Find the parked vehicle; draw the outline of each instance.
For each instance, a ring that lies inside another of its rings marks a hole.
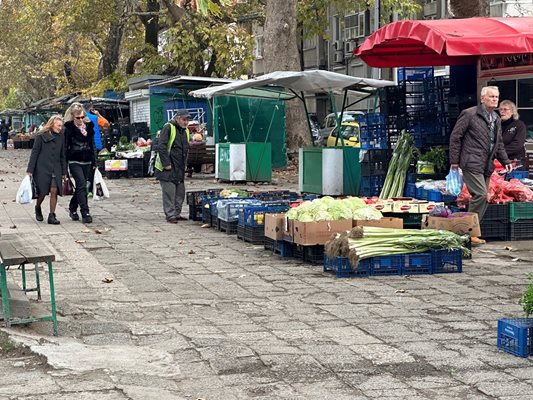
[[[340,136],[338,139],[338,129],[336,128],[332,131],[327,140],[327,147],[331,147],[342,146],[344,141],[344,146],[360,147],[360,128],[359,123],[355,122],[343,122],[341,130],[343,141],[342,143]]]
[[[328,138],[332,132],[337,126],[337,120],[334,113],[329,113],[325,118],[320,127],[319,134],[318,144],[322,145],[326,145]],[[342,114],[342,123],[347,122],[356,122],[356,116],[365,114],[361,111],[349,111],[345,110]],[[339,111],[338,115],[339,117],[341,113]]]
[[[308,113],[309,121],[311,127],[311,131],[313,139],[316,142],[318,140],[319,134],[319,125],[318,120],[315,113]]]

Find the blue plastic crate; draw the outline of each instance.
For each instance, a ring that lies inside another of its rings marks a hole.
[[[279,255],[282,257],[293,257],[294,255],[294,245],[293,243],[282,240],[276,240],[275,243],[274,249],[274,253]]]
[[[406,254],[404,257],[404,265],[402,271],[402,275],[427,274],[431,274],[433,269],[432,266],[432,253],[413,253],[411,254]]]
[[[432,250],[432,274],[445,273],[462,273],[462,255],[461,250],[454,250],[450,251],[446,250]]]
[[[360,180],[360,184],[359,195],[366,197],[379,196],[384,184],[386,175],[376,175],[374,176],[363,176]]]
[[[250,226],[254,227],[259,226],[264,226],[264,214],[269,213],[282,213],[288,211],[288,201],[283,204],[271,205],[267,206],[263,205],[255,204],[245,206],[239,209],[238,220],[238,226]]]
[[[398,68],[398,81],[401,82],[405,80],[418,81],[424,81],[422,80],[433,78],[434,74],[434,67],[412,67],[410,68],[406,67],[404,68]]]
[[[416,187],[415,183],[408,183],[406,184],[405,195],[407,197],[416,197]]]
[[[520,357],[527,357],[533,354],[533,318],[516,318],[512,319],[501,319],[498,321],[497,342],[498,348],[504,351]]]
[[[442,201],[446,204],[451,204],[456,202],[457,198],[457,196],[450,195],[446,194],[442,195]]]
[[[427,200],[428,191],[421,186],[416,188],[416,198],[420,200]]]
[[[506,178],[510,180],[511,179],[525,179],[529,178],[529,171],[515,170],[513,171],[508,173]]]
[[[324,272],[334,272],[337,278],[361,277],[365,277],[370,276],[370,269],[360,263],[355,270],[350,263],[348,258],[346,257],[329,258],[328,256],[324,255]]]
[[[427,190],[427,196],[426,198],[428,201],[432,201],[441,202],[443,197],[439,190]]]
[[[404,255],[391,255],[389,256],[381,256],[363,260],[359,261],[358,268],[367,269],[369,270],[372,276],[397,275],[401,275],[404,264]]]
[[[385,115],[380,113],[368,113],[360,117],[358,120],[361,126],[368,125],[381,125],[385,124]]]

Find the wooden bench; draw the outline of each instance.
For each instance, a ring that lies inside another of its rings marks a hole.
[[[23,235],[10,234],[0,236],[0,284],[3,312],[3,316],[6,327],[16,324],[25,324],[40,321],[51,321],[53,325],[53,335],[58,336],[58,328],[55,299],[55,290],[54,286],[52,262],[55,261],[55,256],[48,248],[41,238],[35,235],[21,236]],[[19,318],[13,318],[11,314],[9,300],[9,293],[7,283],[7,271],[12,266],[17,266],[17,269],[21,271],[22,277],[22,288],[25,293],[32,292],[37,292],[37,299],[41,301],[41,291],[39,271],[39,263],[46,263],[48,268],[51,308],[51,314],[39,317]],[[35,280],[36,286],[32,288],[27,288],[26,269],[26,264],[34,264]]]
[[[189,147],[187,162],[187,171],[191,176],[193,171],[196,172],[200,172],[202,165],[207,164],[215,164],[215,145],[206,145],[206,143],[201,143],[195,144],[192,142]]]

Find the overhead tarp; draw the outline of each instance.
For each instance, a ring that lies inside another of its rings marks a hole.
[[[288,100],[296,97],[301,93],[317,93],[344,90],[352,90],[358,92],[366,93],[374,91],[378,88],[395,85],[392,81],[355,77],[323,70],[308,70],[304,71],[278,71],[263,75],[253,79],[237,81],[224,85],[197,90],[190,92],[192,96],[210,99],[215,96],[230,95],[244,97],[264,98]],[[285,92],[279,88],[286,88]]]
[[[478,56],[533,53],[533,17],[495,18],[475,17],[477,18],[438,20],[404,20],[391,23],[386,25],[375,32],[366,39],[361,46],[354,50],[354,55],[359,56],[368,66],[385,68],[392,67],[440,66],[445,65],[463,65],[476,63]]]

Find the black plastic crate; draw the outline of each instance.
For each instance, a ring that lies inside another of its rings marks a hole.
[[[303,261],[308,263],[315,264],[324,264],[324,245],[315,245],[313,246],[303,246]]]
[[[222,189],[211,189],[207,190],[193,191],[188,191],[186,194],[186,201],[188,205],[190,205],[194,204],[199,205],[201,204],[203,199],[207,199],[218,196]]]
[[[276,240],[272,239],[268,237],[264,237],[264,243],[263,241],[264,248],[265,250],[270,251],[274,251],[276,247]]]
[[[224,221],[219,218],[217,220],[217,229],[221,232],[223,232],[229,235],[232,234],[237,234],[237,228],[238,226],[237,221],[229,221],[231,222]]]
[[[106,174],[107,179],[118,179],[123,177],[127,177],[128,175],[127,171],[105,171],[105,176]]]
[[[211,217],[210,208],[204,206],[203,205],[201,209],[202,211],[202,222],[205,224],[209,224],[211,227]]]
[[[265,237],[264,234],[264,226],[243,226],[237,225],[237,237],[242,240],[249,243],[256,245],[260,245],[264,244]]]
[[[131,158],[126,161],[128,161],[128,165],[127,174],[129,178],[139,178],[144,176],[144,165],[143,158]]]
[[[529,240],[533,239],[533,220],[521,220],[514,222],[510,223],[510,240]]]
[[[508,221],[504,220],[484,220],[480,224],[481,235],[484,239],[491,240],[489,239],[506,241],[510,239],[510,225]]]
[[[202,209],[201,205],[197,205],[191,204],[193,205],[189,205],[189,220],[196,221],[203,221]]]
[[[509,209],[508,204],[489,204],[481,222],[492,221],[502,221],[509,222]]]
[[[388,166],[389,162],[388,161],[376,162],[364,162],[360,163],[361,172],[361,176],[385,175],[387,174]]]

